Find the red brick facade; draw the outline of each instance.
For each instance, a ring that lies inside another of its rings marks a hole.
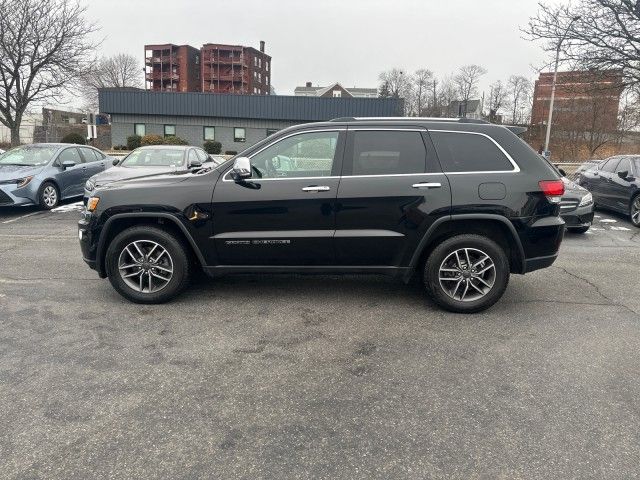
[[[163,44],[159,45],[145,45],[145,74],[146,88],[150,90],[161,91],[195,92],[200,91],[200,53],[196,48],[186,45],[179,46],[171,44]]]
[[[569,72],[558,72],[556,84],[553,118],[553,123],[562,129],[573,130],[591,130],[595,127],[602,131],[615,131],[617,127],[617,121],[620,98],[623,89],[621,72],[617,71],[596,72],[584,71],[571,71]],[[536,125],[546,125],[548,116],[552,86],[553,72],[541,73],[535,84],[531,124]]]
[[[249,47],[218,44],[205,44],[198,50],[190,46],[178,46],[170,44],[145,46],[146,85],[148,90],[191,92],[246,94],[253,95],[269,95],[271,86],[271,57],[264,53],[264,42],[260,42],[260,50]]]

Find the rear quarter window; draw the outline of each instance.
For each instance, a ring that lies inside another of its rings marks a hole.
[[[430,134],[444,172],[513,171],[514,167],[501,149],[489,138],[483,135],[474,133],[430,131]]]

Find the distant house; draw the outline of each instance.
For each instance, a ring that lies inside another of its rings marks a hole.
[[[444,116],[451,117],[464,117],[472,119],[482,119],[482,102],[478,99],[475,99],[466,101],[466,106],[464,101],[451,101],[443,113]]]
[[[337,82],[329,87],[313,86],[311,82],[307,82],[305,86],[299,86],[294,89],[294,96],[326,97],[368,98],[374,98],[378,97],[378,93],[377,88],[359,88],[355,87],[351,88],[346,88]]]

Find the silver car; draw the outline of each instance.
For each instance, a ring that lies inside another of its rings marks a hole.
[[[51,209],[57,206],[60,201],[68,198],[82,196],[84,191],[84,185],[87,179],[111,166],[113,160],[94,147],[78,145],[50,143],[41,143],[15,147],[0,155],[0,206],[15,205],[38,205],[45,209]]]

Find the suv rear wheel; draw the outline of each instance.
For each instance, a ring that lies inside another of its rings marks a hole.
[[[177,295],[187,286],[190,276],[190,263],[187,249],[183,242],[170,233],[154,227],[142,226],[127,229],[116,236],[111,243],[106,253],[106,270],[111,284],[122,296],[136,303],[164,303]]]
[[[472,313],[487,309],[500,299],[506,289],[509,278],[509,264],[505,252],[498,244],[486,237],[472,234],[464,234],[447,239],[435,248],[428,257],[424,271],[424,283],[428,291],[436,303],[447,310],[460,313]]]

